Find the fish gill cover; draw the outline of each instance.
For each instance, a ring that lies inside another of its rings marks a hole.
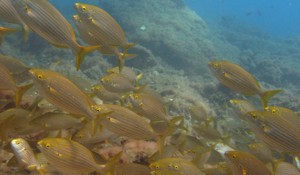
[[[242,174],[254,171],[252,164],[259,162],[260,166],[269,168],[255,172],[271,171],[279,173],[287,171],[287,166],[281,166],[276,160],[291,164],[290,168],[299,166],[298,126],[300,109],[300,29],[299,1],[295,0],[282,1],[198,0],[88,0],[78,1],[44,0],[0,0],[0,35],[1,39],[0,52],[0,139],[1,143],[0,156],[0,174],[59,173],[66,174],[99,172],[103,174],[185,174]],[[246,156],[223,158],[227,151],[238,150],[243,156],[245,151],[257,157],[250,162],[245,161]],[[264,145],[257,149],[249,145]],[[272,163],[271,169],[267,163]]]

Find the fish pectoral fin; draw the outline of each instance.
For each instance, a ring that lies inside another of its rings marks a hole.
[[[136,43],[127,43],[129,44],[125,44],[127,45],[123,47],[124,51],[127,52],[127,50],[135,46],[136,45],[138,44]]]
[[[95,51],[103,46],[99,45],[95,45],[97,46],[80,46],[79,49],[76,54],[76,70],[79,70],[80,66],[82,63],[84,59],[85,55],[86,55],[91,52]]]
[[[28,38],[30,30],[28,26],[26,25],[24,25],[22,29],[22,35],[24,43],[28,40]]]
[[[17,107],[18,107],[22,98],[22,97],[26,91],[32,87],[33,85],[32,83],[30,84],[18,87],[17,88],[16,92],[15,93],[15,102]]]
[[[64,45],[62,45],[51,43],[52,45],[58,48],[68,48],[68,46]]]
[[[247,175],[247,170],[243,168],[242,171],[242,175]]]

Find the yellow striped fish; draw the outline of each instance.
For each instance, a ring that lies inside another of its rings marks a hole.
[[[81,64],[83,61],[85,55],[95,50],[99,49],[100,46],[92,46],[86,47],[82,46],[77,43],[76,38],[74,31],[72,27],[69,23],[63,16],[49,1],[41,0],[12,0],[12,4],[17,11],[20,17],[30,29],[49,42],[53,45],[57,47],[64,48],[72,48],[76,53],[76,66],[77,70],[79,69]]]
[[[164,106],[162,102],[159,98],[154,95],[150,93],[135,93],[129,95],[129,99],[132,105],[134,110],[141,115],[145,116],[146,117],[152,121],[159,121],[164,120],[164,121],[168,120],[168,115],[166,114]]]
[[[271,149],[274,149],[281,152],[294,153],[300,153],[300,129],[298,125],[288,120],[288,118],[284,118],[278,115],[271,112],[265,111],[254,111],[246,114],[247,119],[251,122],[251,127],[253,131],[257,137],[268,145],[269,145]]]
[[[30,124],[32,124],[40,127],[45,130],[50,131],[51,131],[70,128],[75,127],[79,127],[81,126],[84,119],[85,118],[76,118],[73,116],[69,114],[54,112],[48,112],[30,121]]]
[[[103,164],[97,164],[90,150],[85,147],[77,142],[66,139],[60,138],[45,138],[40,140],[37,144],[38,149],[44,154],[49,163],[62,173],[71,174],[79,174],[93,172],[95,171],[101,173],[105,174],[108,172],[113,171],[109,165]]]
[[[80,33],[87,33],[86,29],[88,29],[89,35],[84,34],[83,37],[89,37],[84,40],[91,42],[90,41],[94,42],[95,39],[91,39],[91,37],[96,38],[98,44],[100,44],[104,47],[100,51],[104,54],[112,54],[117,56],[119,63],[119,69],[121,72],[123,65],[123,60],[126,58],[132,58],[137,55],[131,54],[127,54],[128,49],[135,45],[131,43],[127,43],[125,33],[121,27],[116,21],[113,17],[104,10],[98,7],[91,5],[87,4],[75,3],[75,8],[78,15],[81,20],[80,24],[85,27],[78,27],[84,30]],[[119,46],[124,50],[124,54],[119,51]]]
[[[234,175],[272,175],[272,173],[266,167],[263,162],[258,159],[254,156],[248,153],[240,151],[227,151],[225,154],[225,159],[231,170],[233,174]]]
[[[220,82],[222,84],[228,88],[233,90],[244,95],[259,95],[261,99],[263,107],[266,107],[271,97],[272,97],[283,90],[276,90],[266,91],[262,88],[254,76],[238,65],[230,62],[228,61],[212,61],[208,64],[210,69],[216,77]]]
[[[121,101],[122,99],[122,98],[121,94],[117,93],[111,92],[105,89],[102,85],[99,84],[97,85],[92,86],[92,91],[95,95],[106,103],[113,103],[117,101]]]
[[[91,45],[102,45],[102,47],[98,49],[102,54],[107,55],[116,55],[118,59],[120,57],[124,54],[119,51],[118,47],[109,45],[105,45],[105,41],[107,40],[102,40],[104,39],[98,37],[93,34],[93,31],[89,25],[88,24],[90,23],[87,23],[81,19],[80,18],[78,15],[74,15],[73,18],[73,20],[75,24],[81,38],[87,43]]]
[[[121,75],[122,74],[115,73],[111,73],[113,74],[110,74],[103,76],[100,80],[105,89],[106,89],[111,92],[124,93],[131,91],[137,91],[144,87],[135,87],[132,82],[131,82],[126,78]]]
[[[89,4],[75,3],[75,7],[76,11],[82,20],[84,19],[82,18],[88,19],[96,26],[97,26],[99,30],[97,34],[99,35],[99,37],[103,39],[104,43],[108,43],[104,45],[119,46],[125,50],[127,50],[133,46],[135,45],[127,42],[126,38],[125,33],[121,27],[113,17],[108,13],[104,10],[96,6],[90,5]]]
[[[121,75],[129,80],[129,81],[134,82],[140,82],[138,81],[142,78],[143,74],[144,73],[137,74],[133,69],[133,68],[128,67],[124,66],[121,73],[120,71],[119,73],[119,69],[118,67],[114,67],[107,70],[107,71],[109,74],[113,73],[117,73],[121,74]]]
[[[124,136],[135,139],[153,139],[157,138],[157,134],[155,133],[150,125],[149,121],[145,118],[139,115],[124,107],[116,105],[104,104],[104,106],[114,111],[110,114],[106,116],[100,121],[106,128],[112,132],[121,136]]]
[[[48,101],[53,104],[60,109],[69,113],[79,115],[84,115],[90,119],[94,119],[96,117],[96,113],[100,113],[103,112],[103,108],[95,107],[97,106],[95,102],[81,90],[72,82],[62,75],[56,72],[48,70],[40,69],[30,69],[30,73],[34,82],[35,87],[37,88],[42,97],[43,97]]]

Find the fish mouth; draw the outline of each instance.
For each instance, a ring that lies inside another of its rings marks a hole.
[[[43,147],[43,143],[44,142],[41,141],[37,142],[37,146],[38,148],[42,148]]]
[[[80,9],[81,4],[79,3],[75,3],[74,5],[75,9]]]
[[[29,72],[31,75],[35,75],[35,71],[32,69],[30,69]]]

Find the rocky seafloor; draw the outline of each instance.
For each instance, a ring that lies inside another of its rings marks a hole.
[[[207,21],[185,6],[181,0],[142,0],[136,1],[132,0],[120,1],[122,0],[98,1],[86,1],[97,4],[106,10],[119,21],[127,36],[128,40],[139,44],[129,51],[139,55],[135,58],[126,61],[126,65],[134,68],[144,73],[143,82],[162,95],[166,102],[171,101],[169,109],[171,114],[184,115],[188,121],[190,117],[189,106],[201,105],[209,115],[226,120],[232,115],[228,106],[228,101],[233,98],[248,98],[231,91],[220,85],[210,72],[206,64],[211,60],[230,60],[240,65],[253,74],[266,89],[283,89],[282,93],[273,98],[270,103],[275,105],[287,107],[299,113],[300,107],[300,66],[299,62],[300,52],[300,36],[296,36],[284,38],[275,38],[256,28],[240,22],[230,17],[224,17],[216,21]],[[105,73],[106,69],[116,65],[115,58],[103,56],[98,53],[93,53],[87,56],[80,70],[76,71],[74,65],[74,55],[71,50],[55,48],[32,32],[28,41],[24,43],[20,34],[7,36],[0,48],[0,54],[13,56],[19,58],[29,66],[51,68],[65,74],[69,73],[87,78],[93,85]],[[258,106],[260,102],[258,97],[250,97]],[[0,168],[0,174],[9,173]],[[230,123],[221,124],[230,126]]]

